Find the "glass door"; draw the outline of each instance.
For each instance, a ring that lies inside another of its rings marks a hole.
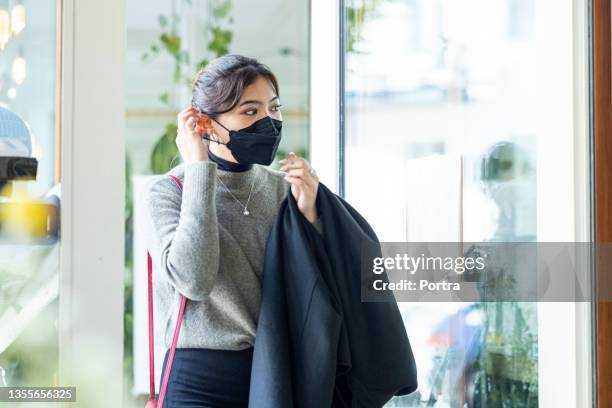
[[[587,1],[473,0],[344,0],[343,5],[341,83],[341,111],[340,184],[345,197],[371,223],[381,242],[504,242],[589,241],[588,123]],[[420,388],[412,395],[393,398],[386,406],[485,407],[582,407],[590,401],[589,337],[589,305],[578,303],[494,302],[478,303],[399,303],[417,362]]]

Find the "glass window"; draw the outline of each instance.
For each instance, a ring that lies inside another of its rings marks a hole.
[[[126,224],[125,339],[126,399],[136,406],[143,405],[149,390],[148,373],[146,246],[142,205],[143,189],[152,175],[162,174],[181,162],[176,146],[176,114],[190,104],[192,79],[201,66],[215,57],[231,52],[253,57],[270,67],[279,80],[283,120],[283,137],[272,168],[281,167],[276,163],[291,150],[308,158],[308,88],[308,67],[309,5],[307,1],[297,0],[277,2],[271,8],[248,0],[182,0],[154,2],[138,0],[127,2],[127,67],[126,90],[127,122],[126,137],[127,193]],[[156,347],[156,379],[160,375],[165,349]]]
[[[0,3],[0,170],[0,182],[0,271],[0,386],[52,386],[58,384],[58,310],[59,264],[60,140],[58,116],[58,82],[57,3],[53,1],[36,2],[21,0]]]
[[[536,17],[548,13],[540,3],[526,0],[345,0],[345,112],[344,178],[346,198],[370,221],[381,242],[492,241],[511,242],[554,241],[543,222],[542,203],[551,190],[558,203],[580,199],[560,188],[560,177],[574,174],[572,113],[586,110],[586,104],[575,100],[571,89],[572,75],[572,36],[563,36],[563,21],[542,18],[536,28]],[[387,406],[500,407],[538,407],[539,394],[538,308],[536,303],[399,303],[417,362],[420,388],[411,395],[394,398]],[[589,221],[578,212],[563,225]],[[586,143],[586,133],[576,127],[577,145]],[[552,79],[565,74],[555,85]],[[559,211],[547,205],[549,213]]]

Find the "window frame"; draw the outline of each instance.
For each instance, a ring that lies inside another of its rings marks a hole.
[[[124,276],[125,140],[124,76],[125,56],[125,7],[123,2],[100,2],[92,0],[58,0],[59,37],[58,52],[60,74],[59,97],[61,143],[59,143],[62,190],[60,217],[61,221],[59,325],[59,384],[76,386],[81,403],[104,400],[106,405],[121,406],[123,401]],[[104,158],[96,167],[96,158]]]
[[[312,162],[324,168],[325,182],[336,179],[336,193],[345,197],[345,106],[344,102],[345,32],[345,0],[330,2],[311,0],[311,130]],[[539,372],[538,377],[540,406],[568,406],[568,401],[573,401],[576,407],[593,406],[595,399],[593,351],[593,311],[591,302],[538,303]],[[590,72],[577,73],[583,63],[592,64],[590,51],[592,0],[565,0],[566,11],[563,15],[564,23],[571,27],[572,47],[563,57],[573,59],[571,74],[565,77],[567,92],[573,92],[590,110],[591,92],[588,85],[591,81]],[[572,193],[574,197],[588,197],[582,202],[577,201],[565,209],[576,219],[578,213],[587,214],[589,219],[586,224],[578,220],[574,228],[563,232],[552,241],[591,241],[592,225],[590,201],[592,178],[583,181],[584,172],[591,163],[578,161],[572,169]],[[588,113],[574,111],[575,117],[570,120],[571,130],[562,149],[570,149],[578,143],[583,143],[584,160],[588,160],[592,134],[589,128],[590,120]],[[559,370],[559,356],[566,354],[568,349],[576,351]],[[568,316],[561,325],[554,322],[561,311]],[[580,53],[586,53],[588,61],[578,60]],[[571,390],[570,394],[558,393],[559,389]],[[322,72],[328,72],[326,80],[321,80]],[[338,109],[335,118],[329,111],[333,109]],[[561,344],[557,341],[560,336],[567,340]],[[328,137],[332,134],[337,136],[332,142]],[[585,38],[578,37],[582,33],[588,34]],[[592,338],[584,339],[586,332]],[[334,34],[340,39],[333,42]],[[606,0],[594,0],[604,4]],[[333,47],[337,55],[331,55]],[[558,11],[553,14],[558,17]]]

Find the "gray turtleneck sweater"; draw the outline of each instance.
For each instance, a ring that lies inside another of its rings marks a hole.
[[[158,176],[147,187],[146,206],[152,226],[153,236],[148,238],[148,246],[154,265],[153,275],[155,315],[155,339],[163,338],[165,348],[171,346],[181,295],[185,295],[187,300],[177,347],[210,348],[214,349],[241,350],[254,345],[260,305],[263,263],[266,241],[282,200],[288,195],[291,184],[283,178],[286,173],[257,164],[247,171],[235,172],[220,170],[215,162],[207,160],[188,164],[182,163],[170,170],[183,184],[183,192],[167,174]],[[244,207],[235,200],[246,203],[253,184],[253,188],[248,206],[249,215],[243,215]],[[322,233],[321,220],[317,220],[313,225]]]

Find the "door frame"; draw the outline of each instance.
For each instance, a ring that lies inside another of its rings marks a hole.
[[[60,288],[59,297],[59,385],[76,386],[80,406],[94,406],[96,401],[105,401],[105,405],[121,407],[123,398],[123,351],[125,203],[125,111],[124,103],[125,31],[125,2],[100,2],[93,0],[58,0],[59,4],[60,56],[60,104],[57,108],[60,112],[61,202]]]
[[[612,108],[611,17],[611,9],[610,0],[593,0],[592,7],[593,97],[593,117],[594,139],[593,147],[594,213],[594,239],[596,243],[612,241]],[[594,359],[596,382],[596,399],[598,408],[607,408],[612,407],[612,341],[612,303],[597,300],[594,304],[595,320],[595,354]],[[599,259],[596,265],[596,287],[605,287],[604,281],[608,286],[612,277],[599,275]]]
[[[344,172],[344,127],[342,90],[343,76],[343,50],[342,37],[344,0],[311,0],[311,35],[310,39],[311,73],[311,97],[310,101],[311,123],[310,143],[312,164],[319,172],[322,182],[335,187],[334,191],[344,196],[343,176]],[[539,327],[549,333],[541,342],[548,362],[554,365],[558,363],[558,352],[563,352],[564,347],[576,347],[576,353],[570,362],[563,366],[567,371],[556,372],[547,369],[546,374],[549,379],[541,391],[544,402],[559,401],[560,406],[568,403],[580,406],[597,406],[596,391],[606,387],[612,391],[612,378],[595,380],[595,350],[594,311],[592,304],[577,304],[571,302],[561,306],[569,318],[557,328],[570,337],[562,344],[558,344],[559,332],[555,330],[554,321],[559,312],[558,305],[547,304],[539,308],[539,312],[550,311],[550,318],[546,317],[546,327]],[[589,32],[589,38],[573,38],[575,51],[579,53],[581,45],[577,42],[583,42],[585,47],[591,47],[593,23],[591,17],[585,19],[584,12],[591,16],[601,14],[592,10],[598,5],[592,5],[590,0],[581,1],[570,0],[573,13],[564,15],[566,22],[576,30],[580,29],[580,17],[591,23],[585,32]],[[584,234],[563,235],[568,241],[593,239],[592,225],[585,225]],[[609,59],[610,38],[609,21],[609,0],[592,0],[596,3],[606,2],[608,6],[607,20],[608,28],[607,46]],[[586,123],[585,128],[592,126],[591,118],[587,117],[576,121],[576,126]],[[612,366],[612,347],[608,347],[607,373]],[[572,389],[571,398],[557,391],[568,387]],[[586,185],[582,189],[583,195],[593,194],[590,187]],[[612,327],[612,307],[607,317],[607,325]],[[608,177],[609,197],[612,197],[611,179]],[[593,205],[593,201],[584,197],[586,206]],[[578,64],[573,67],[574,73],[583,68]],[[608,142],[607,150],[612,152],[612,142]],[[588,79],[581,77],[577,81],[588,83]],[[593,94],[586,91],[584,97],[588,98]],[[610,208],[612,198],[604,204]],[[593,164],[585,163],[584,169]],[[588,212],[594,215],[592,206]],[[587,339],[583,336],[591,330]],[[608,68],[608,90],[610,84]],[[608,333],[612,333],[612,328],[608,327]],[[564,83],[570,88],[575,85]],[[612,236],[612,226],[608,233]],[[608,162],[612,163],[610,153]],[[577,239],[578,235],[585,239]]]

